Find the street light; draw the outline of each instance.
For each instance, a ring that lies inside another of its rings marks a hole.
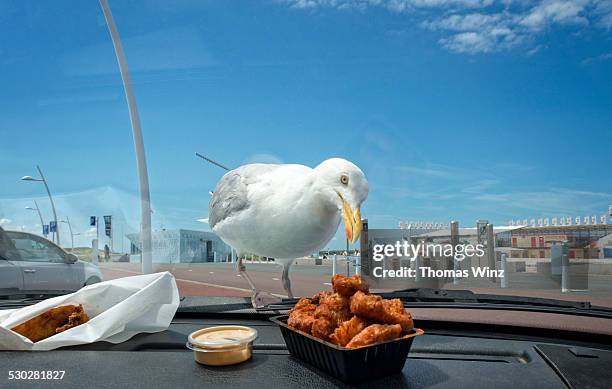
[[[112,41],[122,80],[127,102],[131,125],[137,163],[137,169],[139,181],[141,216],[141,233],[142,249],[141,256],[142,260],[141,267],[142,274],[147,274],[152,273],[152,245],[150,196],[146,158],[143,139],[138,111],[135,97],[133,91],[126,58],[123,49],[122,43],[110,8],[107,0],[99,0]]]
[[[53,213],[56,229],[55,235],[56,237],[56,244],[60,247],[60,238],[59,227],[57,224],[58,221],[54,204],[47,182],[38,164],[36,167],[40,175],[40,179],[29,176],[24,176],[20,179],[24,181],[42,182],[46,189],[51,205]]]
[[[74,236],[79,234],[74,234],[68,217],[66,215],[66,220],[62,220],[59,222],[68,224],[69,229],[71,236],[71,250],[73,253],[74,249]]]
[[[28,210],[37,211],[38,215],[40,219],[41,224],[41,228],[43,232],[43,234],[46,238],[46,234],[44,232],[44,223],[43,218],[36,200],[34,200],[35,208],[34,208],[30,206],[26,206],[25,209]]]

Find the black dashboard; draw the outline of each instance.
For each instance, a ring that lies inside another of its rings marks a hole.
[[[140,334],[126,342],[115,345],[103,342],[45,352],[0,352],[0,387],[60,386],[66,388],[102,387],[107,388],[147,388],[256,387],[310,387],[315,388],[342,387],[346,385],[289,355],[278,327],[269,321],[267,316],[243,315],[223,315],[203,313],[179,313],[167,331],[151,334]],[[459,329],[452,330],[441,324],[416,322],[418,326],[426,329],[426,335],[416,338],[402,373],[358,385],[365,387],[445,388],[474,387],[518,388],[609,387],[612,382],[612,352],[605,346],[570,340],[517,336],[502,336],[475,331],[468,333]],[[259,336],[254,344],[253,359],[240,365],[224,367],[208,367],[195,363],[192,352],[185,347],[187,335],[200,328],[223,324],[239,324],[251,326],[258,330]],[[10,378],[10,371],[64,371],[62,379],[39,380]]]

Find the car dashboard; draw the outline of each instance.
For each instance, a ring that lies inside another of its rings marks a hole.
[[[179,312],[167,330],[159,333],[140,334],[121,344],[101,342],[44,352],[0,352],[0,386],[17,388],[40,384],[40,380],[15,379],[15,372],[40,371],[63,371],[61,379],[45,379],[45,385],[67,388],[100,387],[111,388],[142,387],[178,387],[182,388],[219,387],[311,387],[316,388],[343,387],[347,385],[289,355],[279,328],[269,320],[269,315],[255,314],[224,314]],[[401,373],[372,381],[363,382],[358,386],[371,387],[440,388],[475,387],[550,388],[569,387],[606,387],[612,380],[612,352],[605,346],[573,339],[568,340],[508,333],[504,334],[475,330],[467,332],[460,325],[454,326],[441,322],[416,320],[416,326],[426,329],[425,335],[416,338]],[[226,324],[237,324],[250,326],[256,329],[259,335],[253,346],[252,360],[234,366],[212,367],[196,364],[193,353],[185,347],[187,335],[200,328]],[[13,372],[13,378],[9,380],[9,372]]]

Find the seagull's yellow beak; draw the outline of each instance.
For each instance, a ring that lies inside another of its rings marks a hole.
[[[359,238],[362,231],[362,225],[360,212],[360,208],[358,207],[353,211],[348,203],[339,192],[337,192],[342,202],[343,216],[346,236],[347,240],[351,243],[355,243]]]

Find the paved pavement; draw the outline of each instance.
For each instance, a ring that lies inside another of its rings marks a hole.
[[[205,264],[154,265],[154,271],[169,271],[175,276],[182,295],[213,296],[251,296],[249,285],[237,272],[234,265],[226,263],[207,263]],[[312,295],[318,291],[330,288],[331,269],[326,269],[319,266],[293,266],[291,272],[292,290],[296,296]],[[273,264],[246,264],[248,273],[257,287],[262,290],[282,296],[286,296],[281,280],[281,266]],[[140,274],[138,264],[112,263],[103,263],[100,267],[105,279],[110,279],[138,274]]]
[[[509,289],[501,289],[498,284],[492,283],[485,279],[463,279],[457,286],[447,282],[438,287],[450,289],[470,289],[477,293],[518,295],[567,300],[590,301],[595,305],[599,305],[612,307],[612,276],[590,275],[589,280],[589,290],[581,292],[561,293],[559,285],[549,278],[537,273],[523,273],[509,273]],[[204,263],[200,264],[154,264],[154,271],[170,271],[176,278],[181,295],[200,296],[235,296],[246,297],[251,295],[248,283],[238,275],[233,264],[225,263]],[[330,289],[331,267],[300,264],[292,266],[290,273],[294,295],[299,296],[310,296],[320,290]],[[246,269],[258,288],[281,296],[285,295],[281,280],[281,267],[272,263],[268,264],[246,263]],[[100,267],[106,279],[110,279],[139,274],[139,264],[125,263],[101,263]],[[339,266],[339,270],[345,271],[345,267]],[[415,285],[403,285],[408,288]]]

